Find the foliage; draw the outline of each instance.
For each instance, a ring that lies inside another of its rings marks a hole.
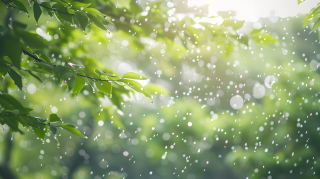
[[[306,14],[304,18],[304,22],[303,26],[304,28],[309,25],[313,24],[313,27],[311,31],[310,32],[310,33],[314,32],[318,30],[319,33],[319,41],[320,39],[320,31],[317,29],[319,29],[320,23],[320,3],[318,3],[316,7],[312,8],[309,13]],[[299,0],[298,3],[299,5],[301,2],[299,4]]]
[[[243,25],[245,21],[225,20],[221,26],[208,23],[200,23],[206,30],[197,29],[191,26],[196,24],[188,15],[178,22],[173,21],[167,25],[167,19],[161,15],[169,9],[161,6],[162,1],[150,3],[151,9],[145,17],[139,14],[143,12],[143,8],[134,1],[130,1],[130,8],[127,12],[125,8],[117,8],[111,1],[105,2],[97,1],[86,1],[86,3],[75,1],[64,1],[40,2],[33,0],[28,2],[32,7],[35,21],[40,25],[42,16],[44,16],[43,11],[47,12],[49,16],[55,16],[69,32],[65,32],[65,36],[72,36],[73,31],[80,27],[82,31],[88,33],[92,28],[88,25],[94,23],[99,29],[106,30],[108,25],[113,24],[118,28],[128,34],[136,37],[136,42],[139,48],[143,47],[138,37],[147,36],[155,32],[155,40],[161,40],[169,44],[178,37],[188,52],[188,40],[193,44],[201,44],[201,40],[197,34],[201,33],[212,34],[212,38],[217,39],[218,44],[224,48],[224,52],[228,57],[233,51],[233,45],[229,41],[238,41],[248,46],[248,37],[245,35],[238,35],[235,31]],[[71,62],[58,64],[49,58],[53,44],[49,42],[41,36],[32,32],[27,31],[27,24],[14,20],[6,27],[1,27],[1,47],[0,59],[1,67],[0,71],[3,78],[8,74],[20,90],[24,89],[22,83],[23,76],[28,74],[41,82],[43,81],[43,76],[52,78],[62,86],[66,85],[71,94],[77,96],[87,84],[103,93],[98,95],[107,95],[116,107],[121,110],[122,94],[129,96],[130,91],[133,93],[138,92],[149,98],[153,101],[152,98],[141,84],[133,80],[146,80],[149,79],[133,72],[127,73],[121,78],[112,71],[107,72],[102,70],[94,69],[94,74],[92,69],[88,66],[77,65],[84,59],[70,60]],[[255,31],[250,34],[251,38],[262,44],[273,43],[276,41],[272,36]],[[18,0],[3,0],[2,2],[6,5],[24,12],[29,15],[30,11],[23,3]],[[36,62],[24,63],[21,60],[22,53],[27,56],[27,62],[34,60]],[[61,54],[61,49],[54,49],[54,54]],[[5,111],[7,110],[5,104],[1,104]],[[58,33],[58,31],[51,29],[54,33]],[[4,124],[8,123],[3,121]]]

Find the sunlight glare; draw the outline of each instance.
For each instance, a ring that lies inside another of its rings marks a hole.
[[[308,0],[298,5],[296,0],[289,1],[287,0],[223,0],[225,1],[217,0],[188,0],[188,6],[191,7],[196,6],[198,7],[202,6],[207,5],[209,10],[209,16],[217,15],[217,11],[228,11],[232,10],[237,11],[236,20],[244,20],[252,22],[256,22],[262,17],[278,16],[283,18],[291,16],[295,16],[299,14],[304,14],[308,12],[311,8],[316,6],[319,1],[315,0]]]

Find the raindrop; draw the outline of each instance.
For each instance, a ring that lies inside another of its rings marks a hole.
[[[243,106],[244,102],[243,98],[239,95],[237,95],[233,96],[230,100],[230,104],[233,109],[241,109]]]
[[[125,157],[129,155],[129,152],[128,151],[124,151],[123,154]]]

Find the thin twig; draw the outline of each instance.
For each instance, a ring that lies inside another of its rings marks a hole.
[[[56,9],[47,7],[41,4],[39,4],[40,6],[46,9],[50,9],[50,10],[62,13],[69,15],[73,15],[72,16],[75,14],[69,14],[69,13],[57,10]]]
[[[79,76],[80,76],[91,79],[93,81],[107,81],[109,82],[114,81],[118,81],[116,80],[110,80],[106,79],[96,78],[84,75],[80,74],[76,74]]]
[[[29,56],[33,58],[38,62],[42,62],[44,61],[40,59],[26,50],[22,49],[22,51],[24,54]]]
[[[77,75],[83,77],[91,79],[93,82],[98,81],[105,81],[109,82],[114,81],[118,81],[116,80],[112,80],[97,78],[92,77],[84,75],[77,73]],[[38,62],[44,62],[44,61],[40,59],[26,50],[24,49],[22,49],[22,51],[24,54],[29,56],[36,60]],[[55,67],[55,66],[56,65],[52,66]]]

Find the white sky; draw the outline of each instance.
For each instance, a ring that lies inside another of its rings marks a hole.
[[[315,7],[320,0],[307,0],[299,5],[297,4],[297,0],[188,0],[188,6],[195,6],[193,5],[199,6],[207,4],[209,5],[209,15],[216,15],[217,11],[226,11],[233,10],[237,11],[236,19],[240,20],[244,20],[253,22],[258,21],[260,17],[269,17],[271,11],[275,11],[275,16],[284,17],[295,16],[299,13],[304,14],[310,11],[311,8]]]

